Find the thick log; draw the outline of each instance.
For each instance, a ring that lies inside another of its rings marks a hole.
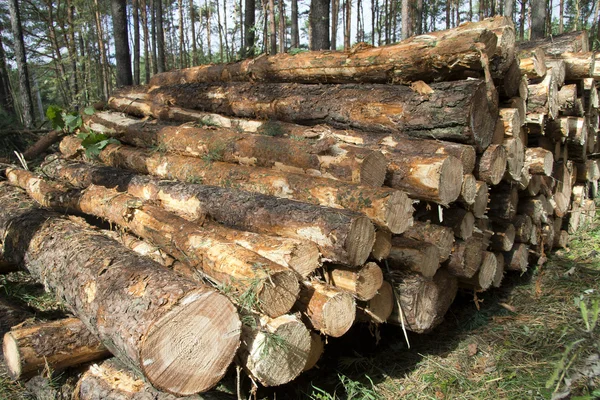
[[[558,110],[559,108],[557,98],[558,86],[554,75],[549,73],[540,83],[527,85],[529,93],[527,103],[527,113],[547,114],[550,118],[554,118],[558,117]]]
[[[375,242],[372,249],[370,257],[378,261],[381,261],[387,258],[391,249],[392,235],[389,231],[378,229],[375,235]]]
[[[522,124],[522,118],[525,118],[520,113],[519,109],[515,108],[499,108],[499,119],[501,120],[503,129],[504,136],[512,137],[516,137],[520,135],[520,131]]]
[[[336,83],[347,83],[360,82],[409,84],[414,81],[420,80],[429,82],[455,79],[470,70],[482,71],[482,53],[490,57],[496,52],[497,35],[487,30],[485,26],[470,25],[408,38],[397,44],[377,47],[361,44],[347,52],[333,51],[303,52],[293,55],[284,53],[273,56],[262,56],[231,64],[206,65],[154,75],[149,83],[151,87],[197,82],[247,81],[256,82]]]
[[[309,356],[303,371],[307,371],[315,367],[319,360],[323,354],[325,349],[325,344],[320,334],[310,331],[311,339],[311,346]]]
[[[567,112],[574,109],[577,99],[577,84],[569,84],[561,87],[558,93],[558,97],[559,111],[562,112]]]
[[[518,112],[518,125],[522,127],[525,123],[526,113],[526,100],[521,97],[513,97],[504,101],[501,106],[506,109],[516,109]],[[498,111],[501,112],[502,108]]]
[[[513,59],[508,68],[506,72],[505,72],[499,76],[495,73],[497,88],[500,97],[504,99],[513,97],[518,95],[520,87],[522,74],[519,66],[519,62],[517,59]]]
[[[209,277],[225,287],[230,287],[233,299],[237,295],[255,296],[258,310],[272,317],[283,315],[291,309],[297,297],[299,290],[298,281],[294,272],[208,231],[197,225],[167,212],[156,206],[146,205],[136,197],[115,190],[93,185],[82,191],[67,192],[49,184],[26,171],[9,170],[7,176],[11,183],[27,189],[29,195],[45,206],[76,211],[100,217],[130,230],[137,235],[151,241],[188,266],[200,269]]]
[[[456,200],[460,194],[463,176],[463,166],[459,159],[452,156],[440,155],[423,155],[403,154],[394,152],[385,154],[389,162],[385,184],[393,188],[402,190],[412,197],[420,200],[431,201],[446,205]]]
[[[489,209],[489,214],[495,218],[510,221],[515,217],[519,203],[519,195],[517,186],[515,185],[502,184],[494,187],[490,194]]]
[[[515,237],[514,241],[521,243],[529,243],[531,238],[531,234],[533,227],[533,222],[530,215],[519,214],[511,221],[515,229]]]
[[[362,322],[372,322],[378,324],[385,323],[391,315],[393,310],[395,301],[394,290],[389,282],[383,281],[382,285],[375,296],[367,302],[357,304],[357,321]]]
[[[406,327],[406,329],[417,333],[427,333],[440,324],[453,301],[457,292],[458,286],[457,279],[443,270],[439,270],[432,279],[428,279],[417,273],[405,271],[394,271],[392,285],[396,294],[396,301],[392,314],[388,319],[388,323]]]
[[[81,376],[73,393],[72,400],[103,400],[108,399],[131,400],[197,400],[201,397],[195,395],[191,396],[180,397],[167,393],[159,391],[120,362],[114,358],[99,364],[94,364]],[[225,394],[220,394],[217,392],[210,392],[202,395],[202,399],[209,400],[232,400],[232,397]]]
[[[242,133],[233,128],[199,127],[187,125],[175,126],[150,123],[112,113],[95,114],[87,124],[93,131],[103,131],[117,137],[122,142],[140,147],[153,148],[188,156],[210,158],[220,161],[314,175],[375,187],[382,186],[385,177],[386,161],[382,154],[378,152],[346,145],[336,145],[333,138],[311,141],[307,139],[293,140],[292,138],[278,137],[283,134],[276,123],[266,127],[256,134]]]
[[[471,212],[459,207],[453,207],[442,211],[440,215],[439,209],[434,209],[427,212],[425,216],[420,219],[427,220],[439,225],[447,227],[453,230],[455,236],[463,240],[466,240],[472,236],[474,228],[475,218]]]
[[[453,250],[448,260],[444,265],[445,269],[454,276],[461,278],[472,278],[478,270],[483,258],[483,247],[480,238],[474,236],[465,241],[456,240]]]
[[[375,262],[369,262],[359,269],[333,265],[325,268],[325,279],[328,284],[351,293],[359,300],[366,301],[372,299],[377,293],[383,283],[383,274],[380,267]]]
[[[552,54],[553,59],[561,60],[565,62],[566,66],[566,80],[574,81],[586,78],[592,78],[596,80],[600,80],[600,64],[599,60],[600,56],[594,52],[563,52],[563,53]]]
[[[336,288],[317,281],[305,281],[301,287],[300,296],[295,306],[296,310],[300,311],[306,318],[311,327],[325,335],[335,337],[339,337],[348,331],[354,322],[356,313],[356,303],[351,295]]]
[[[466,28],[469,27],[476,27],[485,28],[496,34],[497,38],[497,45],[496,50],[490,61],[490,66],[493,73],[497,75],[502,75],[510,66],[515,57],[515,44],[516,38],[514,24],[510,18],[503,16],[487,18],[478,22],[468,22],[461,25]]]
[[[440,139],[475,145],[483,151],[491,141],[497,111],[495,106],[488,102],[486,82],[476,80],[467,80],[431,84],[431,93],[421,94],[406,86],[372,85],[330,85],[324,86],[308,85],[229,83],[221,85],[209,84],[191,84],[170,86],[156,89],[151,94],[153,101],[162,104],[181,105],[198,110],[249,118],[269,118],[309,125],[326,123],[338,128],[354,128],[379,132],[396,132],[415,137]]]
[[[547,150],[541,148],[531,147],[526,149],[525,156],[525,166],[527,166],[531,174],[539,174],[547,176],[551,176],[554,164],[554,160],[553,153]]]
[[[89,331],[85,325],[77,318],[69,318],[60,320],[14,329],[4,335],[3,344],[3,353],[9,375],[14,380],[25,379],[38,373],[46,368],[50,368],[54,371],[60,371],[69,367],[88,362],[107,358],[110,354],[104,345],[93,335]]]
[[[470,174],[463,174],[463,181],[461,189],[461,193],[458,200],[459,202],[468,206],[472,206],[475,203],[477,194],[477,180],[474,175]]]
[[[539,48],[536,48],[531,50],[523,50],[519,51],[519,67],[522,74],[527,76],[527,78],[532,79],[536,79],[543,78],[546,74],[547,71],[546,66],[546,58],[545,54],[543,50]]]
[[[273,319],[266,317],[254,317],[254,321],[251,326],[243,325],[242,330],[242,337],[243,345],[237,355],[240,362],[253,378],[265,386],[276,386],[285,384],[293,380],[303,371],[309,357],[311,349],[311,333],[297,315],[284,315]]]
[[[239,190],[192,184],[162,181],[145,176],[131,174],[112,168],[95,169],[79,164],[77,174],[69,173],[69,182],[84,186],[90,183],[98,184],[108,187],[118,187],[128,191],[132,195],[146,200],[159,201],[162,207],[192,221],[202,220],[206,214],[219,222],[228,226],[258,233],[277,235],[311,241],[318,245],[323,257],[332,261],[354,265],[361,265],[370,254],[375,238],[375,231],[370,221],[362,215],[351,211],[327,208]],[[44,166],[44,172],[50,176],[61,176],[57,162]],[[333,213],[337,218],[330,218]]]
[[[505,270],[512,271],[524,272],[528,269],[529,250],[529,246],[523,243],[515,243],[512,249],[508,252],[504,252],[505,262]]]
[[[587,31],[576,31],[553,36],[547,38],[523,42],[519,43],[519,51],[528,50],[539,48],[543,50],[547,56],[554,57],[564,53],[573,52],[573,53],[584,52],[588,52],[589,44],[589,36]]]
[[[212,289],[182,278],[153,262],[125,249],[116,242],[53,213],[37,208],[20,189],[0,184],[0,203],[4,212],[0,215],[1,235],[12,243],[10,251],[5,250],[5,257],[15,263],[21,262],[35,278],[57,293],[64,302],[103,343],[110,351],[132,367],[141,370],[155,387],[180,395],[186,395],[208,390],[220,380],[232,360],[239,344],[240,322],[235,308],[228,299]],[[198,338],[202,338],[202,345],[198,347]]]
[[[496,276],[498,266],[498,262],[495,254],[486,250],[483,254],[482,262],[476,275],[469,279],[459,279],[459,283],[461,286],[483,291],[489,289],[492,285]]]
[[[395,233],[402,233],[412,222],[412,202],[404,192],[387,188],[370,188],[363,186],[357,186],[338,181],[252,167],[240,166],[218,162],[204,162],[177,155],[159,155],[124,146],[108,145],[100,154],[100,159],[106,164],[143,173],[149,173],[165,179],[176,179],[188,182],[201,182],[205,184],[237,189],[290,199],[340,209],[344,208],[365,214],[377,224],[386,228]],[[80,147],[78,140],[68,137],[61,142],[61,150],[64,154],[71,155],[77,152]],[[87,168],[91,171],[83,175],[83,171],[64,173],[64,179],[68,175],[72,184],[83,176],[89,175],[96,176],[96,170]],[[91,178],[90,182],[102,182],[101,177]],[[65,167],[65,163],[56,161],[62,169],[71,170]],[[340,214],[346,214],[341,209]]]
[[[539,226],[543,223],[548,223],[548,217],[552,215],[554,211],[552,207],[548,202],[547,197],[541,194],[535,197],[521,198],[519,202],[518,209],[519,214],[528,215],[530,216],[534,224]]]
[[[430,243],[424,241],[420,241],[403,237],[394,237],[392,243],[392,248],[389,256],[387,260],[389,267],[395,270],[407,270],[420,273],[425,277],[432,278],[440,266],[439,257],[439,253],[436,246]]]
[[[493,185],[497,185],[501,181],[506,169],[507,157],[506,149],[502,145],[492,144],[485,151],[482,155],[476,167],[475,175],[477,179]]]
[[[497,262],[496,267],[496,271],[492,284],[493,287],[498,288],[500,287],[504,276],[505,262],[504,255],[501,253],[494,253],[496,257]]]
[[[451,254],[454,242],[454,231],[450,228],[435,224],[424,222],[415,221],[412,227],[405,231],[402,236],[410,239],[430,243],[437,247],[439,255],[439,262],[443,262],[447,260]]]

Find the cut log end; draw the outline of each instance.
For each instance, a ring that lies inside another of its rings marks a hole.
[[[206,391],[215,386],[225,373],[239,346],[241,323],[233,305],[225,296],[213,291],[202,290],[190,293],[153,325],[146,334],[140,352],[140,364],[145,375],[154,386],[161,390],[178,395],[188,395]]]
[[[321,357],[324,352],[324,343],[321,337],[318,333],[311,332],[311,346],[309,355],[306,363],[304,367],[303,371],[307,371],[313,368],[317,363]]]
[[[494,144],[489,146],[482,155],[478,167],[478,179],[479,179],[493,185],[497,185],[501,181],[506,169],[507,155],[505,148],[501,145]]]
[[[368,154],[361,163],[360,174],[360,184],[373,187],[380,187],[384,184],[387,168],[387,161],[385,157],[381,152],[373,151]]]
[[[288,263],[289,267],[304,277],[307,276],[315,270],[315,267],[319,265],[319,261],[320,255],[318,247],[312,243],[308,242],[303,242],[298,244],[290,255]]]
[[[326,323],[321,332],[333,337],[340,337],[348,331],[354,322],[356,314],[355,303],[351,295],[341,292],[329,299],[323,308],[323,318]]]
[[[448,157],[443,163],[440,169],[440,173],[439,178],[440,182],[439,187],[439,196],[441,204],[448,204],[456,200],[461,194],[463,178],[463,166],[459,159],[452,157]]]
[[[471,101],[471,109],[469,113],[471,117],[470,126],[474,138],[476,142],[477,150],[482,151],[490,145],[495,127],[495,123],[497,115],[497,109],[494,111],[490,105],[488,98],[486,86],[482,84],[474,95]]]
[[[387,228],[393,233],[398,234],[402,233],[411,226],[413,221],[412,216],[414,210],[412,206],[412,201],[404,192],[396,191],[389,196],[384,216],[387,223]]]
[[[297,298],[291,294],[298,293],[300,289],[298,280],[294,272],[290,271],[282,271],[271,273],[269,279],[265,280],[263,286],[258,295],[258,300],[260,304],[260,309],[266,314],[272,317],[276,317],[284,314],[291,309]]]
[[[378,230],[376,233],[376,239],[371,253],[371,257],[376,260],[380,261],[387,258],[391,250],[392,242],[392,234],[389,232]]]
[[[375,296],[366,303],[363,307],[359,307],[359,312],[357,312],[357,320],[364,322],[384,323],[391,316],[394,306],[394,295],[392,286],[387,281],[383,281],[382,285]]]
[[[464,204],[469,205],[474,205],[477,194],[477,182],[475,177],[471,174],[465,174],[463,177],[463,182],[461,190],[460,199]]]
[[[350,264],[355,266],[364,264],[371,252],[375,241],[375,230],[373,225],[367,217],[362,217],[354,219],[345,243],[345,248],[348,254],[348,260]]]
[[[8,332],[4,335],[3,346],[3,350],[4,360],[6,364],[7,371],[11,379],[15,380],[19,379],[22,375],[22,366],[21,355],[19,349],[18,341],[12,336],[10,332]]]

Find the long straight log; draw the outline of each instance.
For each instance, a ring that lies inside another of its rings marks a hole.
[[[109,132],[123,142],[140,147],[153,148],[188,156],[210,158],[220,161],[314,175],[376,187],[383,185],[386,169],[386,161],[381,153],[351,146],[336,146],[333,138],[311,141],[300,138],[296,140],[278,136],[282,135],[275,124],[270,128],[265,128],[262,134],[241,133],[232,128],[198,127],[187,124],[176,126],[149,123],[112,113],[101,113],[93,116],[88,124],[91,130]]]
[[[214,290],[183,278],[125,249],[115,241],[70,221],[52,212],[40,209],[19,189],[0,183],[0,202],[3,212],[0,216],[0,235],[12,243],[10,251],[5,250],[5,257],[15,263],[23,262],[28,271],[48,288],[54,290],[65,303],[102,342],[114,354],[133,368],[140,369],[155,387],[180,395],[187,395],[210,389],[221,379],[239,346],[240,321],[235,308],[228,299]]]
[[[491,141],[498,109],[488,101],[486,83],[478,80],[467,80],[431,84],[430,94],[421,94],[405,86],[371,85],[337,85],[327,86],[280,84],[227,83],[223,85],[205,84],[191,84],[170,86],[156,89],[151,94],[153,101],[162,104],[167,104],[240,117],[261,118],[271,118],[289,122],[312,125],[320,123],[327,123],[339,128],[354,128],[379,132],[396,132],[415,137],[440,139],[475,145],[482,151]]]
[[[257,309],[272,317],[283,315],[291,309],[297,297],[299,290],[298,280],[292,271],[208,231],[197,225],[167,212],[158,207],[144,204],[136,197],[110,189],[93,185],[82,191],[65,191],[34,176],[30,172],[19,170],[9,170],[6,175],[10,182],[26,189],[31,196],[43,205],[60,209],[72,210],[104,218],[122,227],[130,229],[135,234],[161,246],[165,251],[185,264],[201,270],[210,278],[222,285],[231,287],[242,295],[247,292],[256,297]]]
[[[192,221],[201,220],[207,215],[224,225],[258,233],[277,235],[311,241],[317,244],[324,258],[345,264],[360,265],[364,263],[370,254],[375,238],[375,232],[372,224],[365,216],[351,211],[319,207],[309,204],[238,190],[201,185],[162,181],[147,176],[133,175],[113,168],[93,169],[79,164],[79,174],[68,174],[70,182],[84,187],[91,183],[112,187],[122,188],[132,195],[146,200],[159,201],[164,208]],[[49,176],[59,177],[58,164],[47,164],[44,169]]]
[[[161,86],[197,82],[245,81],[260,82],[334,83],[370,82],[379,83],[397,83],[408,84],[415,80],[432,81],[448,80],[461,76],[467,70],[482,70],[482,53],[490,57],[496,52],[496,35],[483,27],[474,24],[412,37],[393,45],[374,47],[362,44],[348,52],[326,51],[305,52],[293,55],[287,54],[280,54],[273,56],[264,56],[231,64],[222,64],[201,66],[154,75],[150,82],[150,86]]]
[[[100,153],[99,158],[106,164],[142,173],[149,173],[165,179],[176,179],[187,182],[200,182],[204,184],[237,189],[340,209],[344,208],[364,214],[377,224],[395,233],[401,233],[412,224],[412,202],[404,192],[388,188],[373,188],[353,185],[338,181],[253,167],[255,168],[218,162],[205,162],[178,155],[162,155],[124,146],[109,145]],[[91,175],[90,180],[99,183],[101,175],[88,167],[89,171],[65,172],[63,178],[69,179],[73,185],[82,176]],[[61,151],[67,155],[73,155],[81,148],[79,139],[68,137],[61,142]],[[71,168],[64,168],[65,163],[56,161],[65,171],[76,171]]]
[[[589,36],[587,31],[576,31],[553,36],[547,38],[519,43],[519,47],[520,51],[538,48],[544,50],[545,54],[552,57],[565,53],[571,52],[575,53],[580,52],[589,52]]]
[[[14,380],[24,379],[40,372],[45,368],[49,367],[54,371],[59,371],[69,367],[88,362],[107,358],[110,354],[106,348],[95,336],[91,334],[86,326],[78,318],[68,318],[60,320],[14,329],[4,335],[3,344],[3,352],[9,375]]]
[[[594,52],[566,52],[558,54],[552,54],[553,59],[556,59],[564,61],[566,66],[566,80],[574,81],[586,78],[593,78],[596,80],[600,80],[600,56]]]

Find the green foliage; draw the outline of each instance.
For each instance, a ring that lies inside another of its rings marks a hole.
[[[97,157],[104,148],[109,144],[121,144],[117,139],[111,138],[106,135],[102,133],[98,133],[91,131],[87,132],[81,132],[76,136],[82,140],[81,146],[85,148],[85,154],[88,159],[92,159]]]
[[[282,336],[271,332],[263,331],[264,338],[262,342],[260,343],[259,348],[260,357],[263,358],[268,356],[271,352],[275,351],[280,350],[284,352],[288,350],[290,345]]]
[[[382,399],[382,396],[376,392],[374,383],[368,375],[364,376],[369,382],[369,386],[358,381],[356,381],[342,374],[338,374],[339,383],[332,394],[324,390],[313,385],[313,391],[310,395],[310,398],[316,400],[336,400],[342,398],[349,400],[377,400]],[[337,392],[340,386],[342,387],[345,393],[344,397],[338,396]]]
[[[288,52],[288,54],[293,55],[294,55],[306,52],[308,51],[307,49],[299,48],[291,48]]]
[[[46,111],[46,116],[51,123],[53,129],[58,129],[62,130],[66,133],[73,133],[83,125],[83,121],[80,114],[76,112],[69,113],[57,105],[50,105]],[[88,107],[83,111],[87,115],[93,115],[95,111],[93,107]]]
[[[50,105],[46,111],[46,116],[52,124],[52,129],[64,129],[65,123],[62,115],[63,111],[62,108],[56,105]]]
[[[272,120],[269,120],[262,124],[257,133],[260,134],[273,137],[280,137],[286,135],[280,123]]]

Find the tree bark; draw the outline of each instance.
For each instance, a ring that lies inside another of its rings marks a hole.
[[[311,31],[311,50],[325,50],[330,48],[330,41],[329,32],[330,20],[329,16],[330,0],[311,0],[309,20]]]
[[[545,37],[546,25],[546,0],[531,0],[531,29],[530,40],[534,40],[541,39]]]
[[[10,0],[8,3],[9,7],[11,24],[14,41],[14,49],[18,72],[20,96],[22,105],[22,111],[23,125],[27,128],[32,128],[35,121],[34,111],[29,79],[29,74],[26,54],[22,27],[18,0]]]
[[[157,64],[157,72],[160,73],[167,71],[166,60],[165,37],[163,22],[163,13],[162,0],[153,0],[153,6],[155,14],[156,26],[156,42]]]
[[[428,96],[421,95],[406,86],[364,85],[317,86],[311,85],[228,83],[223,85],[207,84],[197,84],[177,85],[157,88],[151,92],[151,99],[161,104],[185,105],[189,108],[246,118],[273,118],[284,121],[308,124],[327,123],[339,128],[353,128],[383,132],[401,132],[415,137],[451,140],[474,145],[482,152],[491,142],[498,110],[488,102],[486,83],[478,80],[461,81],[432,84],[433,93]]]
[[[140,85],[140,41],[139,18],[139,7],[138,0],[132,0],[133,24],[133,85]]]
[[[316,204],[339,209],[346,209],[362,213],[379,225],[395,233],[402,233],[412,222],[412,204],[405,193],[388,188],[373,188],[362,186],[356,186],[333,180],[277,171],[217,162],[210,163],[192,160],[186,157],[155,154],[136,149],[109,145],[100,155],[103,162],[114,167],[123,168],[142,173],[150,173],[166,179],[178,179],[184,181],[197,181],[205,184],[238,189],[291,199],[312,204]],[[62,143],[63,154],[74,154],[78,151],[80,142],[72,139],[64,139]]]
[[[143,370],[145,375],[154,386],[182,396],[208,390],[218,382],[233,358],[239,344],[240,323],[235,309],[226,297],[209,288],[180,277],[149,260],[140,257],[100,234],[85,228],[54,213],[37,208],[20,189],[0,185],[0,202],[4,211],[0,217],[1,235],[13,244],[3,254],[14,263],[22,262],[31,274],[48,288],[54,290],[91,332],[97,335],[108,349],[133,368]],[[206,338],[206,346],[197,346],[197,337]],[[216,321],[207,325],[206,319]]]
[[[11,330],[4,336],[3,351],[9,374],[14,381],[28,378],[40,372],[46,368],[50,368],[54,371],[59,371],[72,366],[92,361],[100,360],[109,356],[109,352],[97,338],[89,332],[86,326],[78,318],[68,318],[47,323],[43,323]]]
[[[518,47],[520,51],[528,49],[529,50],[539,48],[543,50],[547,57],[560,57],[561,54],[566,53],[570,53],[589,52],[589,35],[587,31],[576,31],[541,39],[528,41],[519,43]]]
[[[180,71],[173,71],[152,77],[151,87],[188,83],[199,83],[233,81],[297,82],[306,83],[350,83],[354,82],[375,83],[394,83],[409,84],[414,81],[421,80],[428,82],[462,78],[466,70],[483,71],[481,53],[490,57],[497,51],[495,34],[475,25],[467,28],[460,27],[447,31],[441,31],[405,40],[396,45],[374,48],[370,47],[351,52],[309,52],[292,55],[279,55],[275,57],[262,57],[233,64],[200,66]]]
[[[298,19],[298,0],[292,0],[291,3],[291,47],[292,49],[300,47],[299,28]]]
[[[113,29],[115,48],[115,56],[117,64],[117,72],[116,76],[117,80],[117,86],[131,86],[133,83],[133,79],[131,69],[131,61],[128,37],[128,24],[125,0],[111,0],[111,5],[113,25]]]
[[[245,0],[244,19],[245,44],[244,51],[244,56],[249,57],[254,57],[255,53],[255,41],[256,31],[255,20],[256,4],[255,0]]]

